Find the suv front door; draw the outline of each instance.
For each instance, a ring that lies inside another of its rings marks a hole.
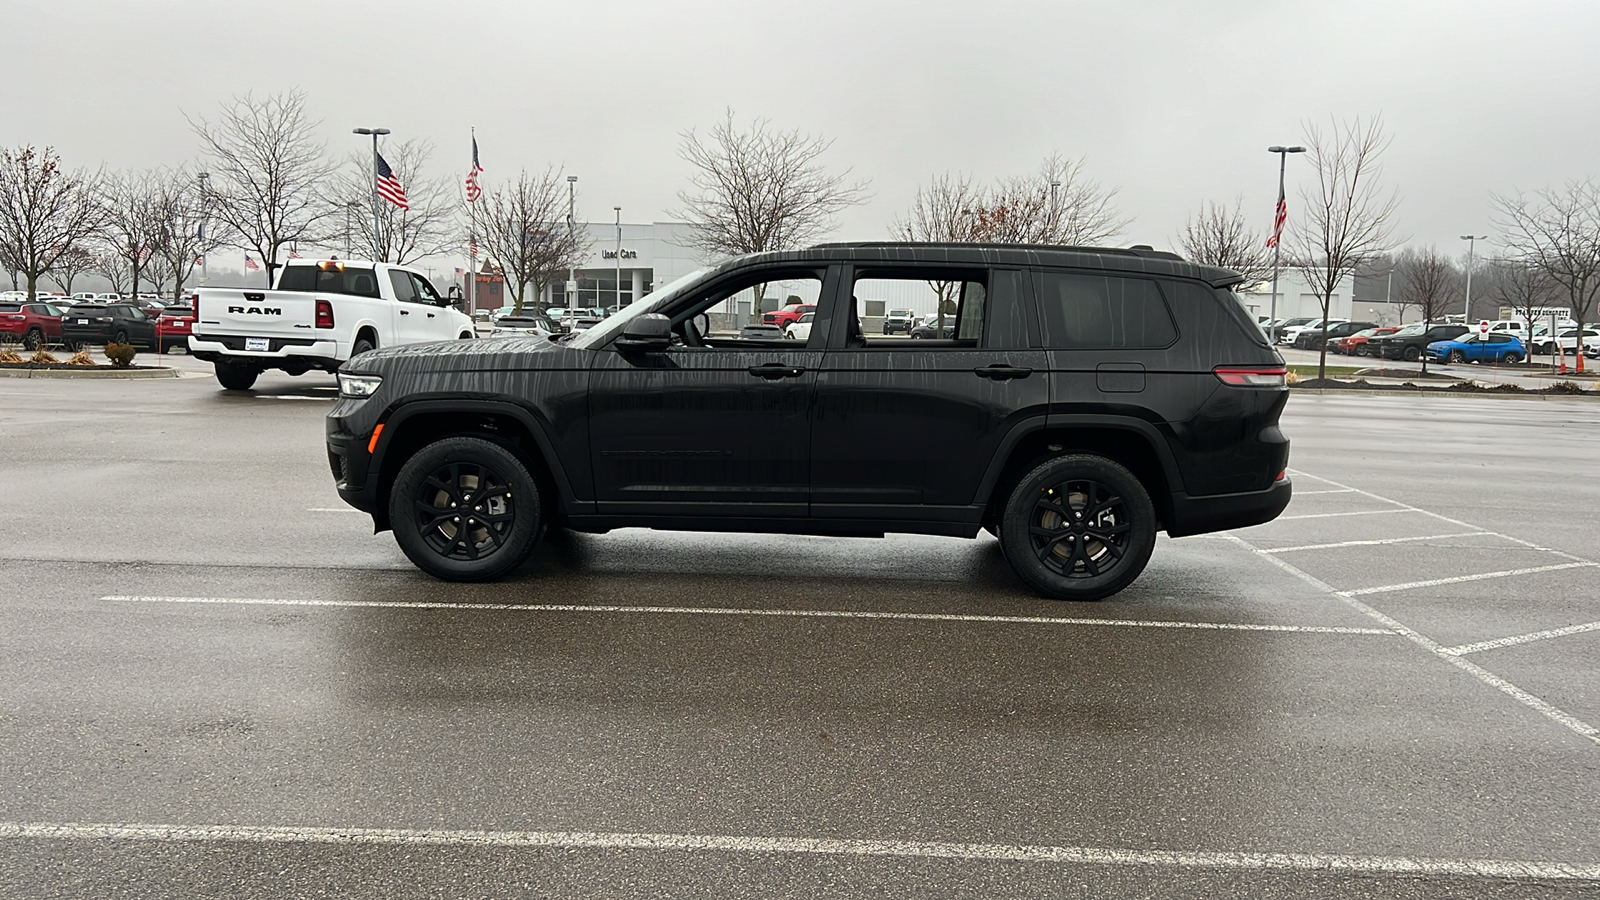
[[[668,351],[621,351],[612,346],[599,351],[590,375],[589,422],[594,493],[599,514],[789,518],[805,518],[810,497],[810,422],[816,373],[824,351],[817,341],[739,339],[726,334],[738,331],[737,313],[739,296],[781,283],[791,292],[815,295],[829,290],[838,269],[769,267],[733,271],[689,293],[661,311],[673,320],[674,344]]]

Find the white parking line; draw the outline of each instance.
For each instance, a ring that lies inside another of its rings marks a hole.
[[[1320,590],[1338,597],[1345,603],[1420,647],[1466,672],[1479,680],[1589,740],[1600,743],[1600,730],[1489,671],[1452,653],[1438,643],[1348,594],[1340,591],[1312,575],[1236,536],[1228,535],[1230,539],[1273,565]]]
[[[1360,546],[1374,546],[1484,535],[1499,537],[1490,532],[1475,531],[1438,535],[1366,540],[1358,540],[1318,544],[1314,544],[1275,548],[1265,548],[1260,552],[1269,553],[1282,553],[1298,551],[1331,549]]]
[[[1456,877],[1600,883],[1600,865],[1546,861],[1302,853],[1166,850],[1018,844],[1002,844],[665,833],[388,829],[273,826],[185,826],[181,825],[0,822],[0,839],[311,844],[343,846],[468,847],[627,850],[653,852],[694,852],[948,859],[981,862],[1014,862],[1250,871],[1307,871],[1368,876]]]
[[[1592,562],[1574,562],[1552,565],[1442,578],[1338,592],[1341,596],[1350,597],[1407,590],[1434,586],[1483,580],[1600,565]]]
[[[100,600],[112,602],[300,606],[362,608],[396,608],[522,612],[602,613],[674,615],[716,615],[773,617],[870,619],[1017,624],[1108,626],[1262,632],[1357,635],[1393,635],[1388,629],[1338,626],[1312,626],[1055,617],[1005,616],[836,610],[798,610],[734,608],[541,604],[504,604],[407,601],[318,600],[284,599],[154,596],[103,596]]]
[[[1351,493],[1354,489],[1346,488],[1340,488],[1338,489],[1317,490],[1309,491],[1294,491],[1293,496],[1297,497],[1311,495],[1346,493]]]
[[[356,513],[365,514],[360,510],[350,507],[342,508],[308,508],[306,512],[331,513]]]
[[[1497,639],[1445,649],[1443,652],[1455,655],[1461,655],[1540,641],[1569,635],[1600,631],[1600,622],[1587,623]]]
[[[1370,510],[1286,516],[1280,516],[1273,521],[1304,519],[1315,519],[1403,513],[1412,511],[1403,509],[1385,509],[1381,510]]]

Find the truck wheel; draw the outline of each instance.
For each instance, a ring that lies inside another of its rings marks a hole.
[[[40,349],[44,343],[44,335],[40,329],[35,328],[28,331],[24,338],[23,343],[24,348],[30,351],[34,351]]]
[[[1101,456],[1074,453],[1047,460],[1029,472],[1009,495],[1000,532],[1007,559],[1019,576],[1040,594],[1059,600],[1094,601],[1113,595],[1131,583],[1145,568],[1155,544],[1155,511],[1143,485],[1124,467]]]
[[[1422,352],[1420,348],[1413,346],[1409,346],[1404,349],[1403,358],[1406,361],[1415,362],[1421,358]]]
[[[400,548],[417,567],[441,580],[471,582],[492,581],[511,571],[529,556],[541,531],[543,516],[538,488],[528,468],[515,454],[498,444],[476,437],[450,437],[425,446],[402,466],[389,494],[390,522]]]
[[[250,389],[258,377],[259,371],[249,365],[219,361],[214,364],[216,377],[223,388],[229,390],[242,391]]]
[[[368,338],[363,337],[356,340],[353,345],[351,355],[352,357],[375,350],[375,346]]]

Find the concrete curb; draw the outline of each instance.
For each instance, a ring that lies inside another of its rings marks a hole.
[[[1587,391],[1582,394],[1553,394],[1501,392],[1466,392],[1439,390],[1389,390],[1326,388],[1301,388],[1291,387],[1291,394],[1408,397],[1484,398],[1530,400],[1559,400],[1593,398],[1600,397],[1600,391]]]
[[[109,366],[84,367],[79,369],[37,369],[13,368],[0,366],[0,377],[21,378],[100,379],[123,379],[176,378],[181,374],[178,369],[167,367],[148,369],[132,369],[124,370]]]

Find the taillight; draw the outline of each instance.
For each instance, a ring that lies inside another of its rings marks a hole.
[[[193,316],[195,321],[198,322],[200,315],[200,298],[198,294],[195,294],[192,302]]]
[[[1287,368],[1283,366],[1271,367],[1230,367],[1220,366],[1213,369],[1215,375],[1225,384],[1236,386],[1282,387],[1287,385]]]
[[[319,329],[331,329],[335,327],[333,308],[330,300],[318,299],[316,303],[316,316],[315,327]]]

